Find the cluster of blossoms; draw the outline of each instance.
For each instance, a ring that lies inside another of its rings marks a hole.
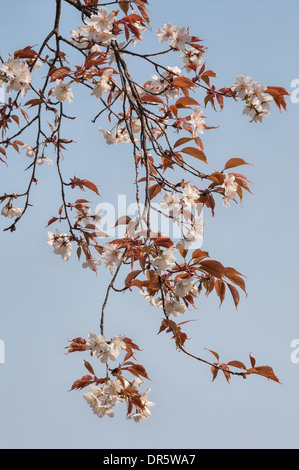
[[[77,214],[74,219],[75,225],[81,225],[83,224],[85,226],[91,224],[95,225],[100,225],[102,221],[103,209],[99,209],[96,214],[92,214],[91,207],[87,206],[82,209],[76,211]]]
[[[190,121],[189,121],[193,128],[193,137],[197,137],[199,134],[203,134],[204,133],[205,125],[205,120],[203,116],[203,111],[200,107],[196,107],[192,113],[191,114]]]
[[[26,150],[26,156],[30,158],[36,158],[36,164],[41,165],[45,164],[45,163],[52,166],[53,162],[50,158],[42,156],[38,156],[36,157],[36,150],[31,146],[28,144],[23,144],[22,148]]]
[[[71,32],[73,39],[73,43],[80,48],[84,49],[90,47],[90,43],[95,44],[100,44],[104,46],[108,46],[112,40],[116,40],[116,36],[114,35],[112,31],[115,19],[115,13],[113,12],[109,13],[105,7],[101,7],[96,15],[92,15],[89,20],[85,20],[85,24],[81,26],[76,30],[72,30]]]
[[[189,32],[189,29],[184,27],[182,28],[173,25],[169,22],[164,24],[163,28],[159,28],[157,31],[160,43],[163,43],[169,41],[171,49],[183,51],[180,57],[183,61],[185,68],[187,72],[191,72],[193,70],[190,66],[191,64],[198,68],[202,66],[203,61],[204,57],[204,53],[201,48],[197,49],[193,46],[186,50],[186,44],[191,44],[192,38]]]
[[[97,381],[104,384],[100,387],[96,384],[91,384],[89,392],[85,393],[83,397],[90,406],[93,412],[100,418],[106,415],[110,417],[114,416],[114,407],[125,400],[128,395],[125,392],[129,390],[131,394],[136,392],[143,382],[139,377],[132,382],[130,382],[122,376],[113,380],[108,377]],[[127,350],[126,338],[124,334],[112,338],[108,343],[105,336],[91,333],[88,336],[88,340],[85,345],[85,350],[88,351],[102,362],[108,365],[108,360],[115,361],[119,356],[120,352]],[[149,408],[155,404],[147,400],[147,396],[150,390],[149,388],[141,394],[138,391],[138,397],[140,406],[136,406],[135,413],[130,412],[127,418],[132,419],[136,422],[146,419],[151,415]]]
[[[97,335],[94,333],[90,333],[88,336],[88,341],[86,344],[85,349],[91,352],[91,354],[97,357],[101,362],[105,363],[109,360],[115,361],[118,357],[121,350],[126,350],[126,343],[123,341],[126,335],[120,335],[112,338],[108,345],[106,341],[106,337],[101,335],[101,336]]]
[[[193,47],[192,47],[188,49],[185,49],[181,55],[179,57],[182,59],[185,66],[185,69],[188,73],[193,71],[193,69],[189,66],[194,64],[197,69],[201,67],[203,63],[204,56],[204,52],[201,51]]]
[[[56,86],[51,89],[51,95],[57,99],[57,101],[62,103],[66,101],[66,100],[71,104],[73,103],[74,95],[72,90],[70,84],[65,83],[62,79],[57,79],[56,82]]]
[[[71,255],[72,251],[72,245],[70,241],[70,237],[66,234],[62,233],[60,230],[56,229],[56,233],[54,235],[52,232],[48,232],[48,244],[54,248],[54,253],[61,256],[62,260],[67,262]]]
[[[154,75],[150,78],[154,79],[147,84],[146,83],[145,89],[162,96],[167,96],[174,99],[179,96],[179,90],[175,88],[171,85],[172,81],[175,76],[179,76],[181,74],[181,70],[177,66],[173,67],[168,66],[164,72],[160,76]]]
[[[157,30],[157,34],[159,38],[160,44],[165,42],[170,41],[170,46],[174,49],[181,50],[185,50],[187,43],[191,42],[191,37],[188,29],[184,27],[182,28],[173,25],[169,22],[162,27]]]
[[[195,276],[191,276],[187,277],[179,278],[174,282],[171,292],[171,296],[167,296],[163,299],[154,293],[156,292],[150,293],[140,288],[140,294],[143,295],[145,300],[151,305],[160,309],[164,309],[167,316],[173,315],[174,317],[178,317],[183,314],[187,311],[187,307],[185,303],[181,302],[180,299],[184,299],[188,296],[197,297],[198,291],[195,285]],[[164,259],[171,255],[164,252]],[[169,266],[173,265],[171,259]]]
[[[111,418],[114,417],[114,412],[113,408],[120,403],[124,401],[124,396],[123,392],[126,387],[130,387],[131,390],[138,390],[138,387],[143,383],[141,379],[137,378],[131,384],[126,380],[119,381],[119,379],[111,380],[109,378],[101,388],[91,383],[89,392],[85,393],[83,397],[91,408],[94,414],[100,418],[102,418],[106,415]],[[136,407],[135,412],[129,415],[127,419],[133,419],[136,423],[148,418],[151,414],[150,407],[154,406],[154,403],[148,400],[147,396],[150,391],[149,387],[145,392],[139,394],[141,405],[141,407]]]
[[[176,259],[174,255],[177,251],[178,250],[174,247],[170,247],[172,248],[167,249],[162,252],[160,256],[155,257],[152,263],[152,265],[156,270],[156,271],[159,275],[164,271],[165,271],[176,263]]]
[[[118,127],[120,128],[114,131],[102,130],[100,127],[98,131],[102,133],[105,140],[108,145],[113,145],[120,144],[131,143],[131,140],[129,135],[127,131],[127,129]]]
[[[161,208],[169,210],[169,215],[181,226],[182,232],[182,238],[178,243],[177,247],[182,247],[185,249],[190,249],[196,241],[203,238],[203,219],[202,214],[203,204],[199,202],[200,196],[198,189],[197,189],[189,183],[183,186],[183,196],[182,200],[177,193],[171,193],[167,191],[164,194],[163,200],[160,204]],[[184,207],[197,211],[191,226],[191,229],[188,225],[186,230],[184,224],[180,222],[180,217]]]
[[[0,68],[1,71],[5,73],[7,81],[7,86],[6,90],[9,95],[13,91],[20,92],[23,97],[25,96],[27,92],[30,88],[30,84],[32,77],[27,62],[10,57]],[[42,65],[39,61],[37,65]]]
[[[1,211],[1,215],[8,218],[12,218],[19,217],[22,215],[23,211],[23,209],[14,207],[10,202],[3,207]]]
[[[116,245],[112,243],[106,243],[103,248],[102,257],[105,262],[105,267],[109,268],[111,274],[113,274],[113,269],[119,265],[121,261],[122,255],[120,251]]]
[[[140,349],[122,333],[108,341],[104,335],[104,312],[111,291],[124,292],[136,287],[148,303],[164,312],[160,331],[172,332],[178,349],[182,350],[187,337],[179,326],[186,322],[178,323],[168,318],[181,316],[191,307],[203,288],[208,296],[214,289],[222,304],[228,288],[237,308],[239,301],[238,287],[246,293],[245,284],[241,274],[232,268],[227,268],[217,261],[209,259],[207,252],[195,248],[190,256],[189,249],[203,239],[203,206],[211,209],[213,216],[216,203],[213,195],[222,195],[225,208],[239,196],[241,201],[243,188],[250,192],[247,178],[239,173],[224,173],[229,169],[247,163],[242,159],[230,159],[221,172],[203,173],[197,165],[198,161],[207,163],[201,136],[207,130],[215,128],[207,125],[203,109],[209,105],[216,111],[218,106],[223,110],[224,98],[239,98],[245,102],[244,115],[249,115],[254,122],[261,122],[270,112],[270,104],[273,99],[278,107],[286,106],[284,96],[288,92],[280,87],[267,87],[248,77],[238,76],[235,84],[230,88],[216,89],[209,80],[217,75],[211,70],[206,70],[204,62],[205,50],[199,38],[191,35],[188,28],[183,28],[167,23],[156,31],[160,43],[169,43],[170,49],[156,53],[140,54],[129,49],[143,39],[142,34],[150,25],[145,0],[129,2],[116,2],[119,10],[110,12],[104,7],[97,8],[94,2],[77,2],[76,8],[82,11],[83,25],[71,31],[71,41],[57,33],[60,29],[58,23],[37,53],[28,47],[17,52],[0,66],[0,86],[7,84],[7,92],[15,91],[24,96],[30,88],[36,99],[29,100],[25,105],[38,111],[32,120],[17,101],[10,100],[2,109],[0,119],[3,136],[12,120],[20,126],[19,116],[12,113],[14,107],[22,112],[27,124],[13,137],[1,141],[0,161],[10,145],[19,152],[19,145],[26,153],[26,157],[34,160],[27,169],[32,168],[30,183],[25,194],[0,196],[1,205],[5,200],[1,215],[8,218],[17,218],[8,229],[15,230],[15,225],[30,205],[31,186],[38,181],[36,177],[36,165],[53,164],[52,160],[44,155],[48,146],[53,145],[55,151],[62,201],[57,217],[50,219],[48,226],[56,221],[68,223],[70,233],[48,232],[48,243],[63,261],[68,261],[76,243],[78,260],[84,252],[83,269],[90,269],[97,273],[98,266],[103,265],[108,268],[112,277],[102,306],[100,335],[90,333],[87,341],[82,338],[74,339],[68,352],[79,351],[88,352],[106,366],[106,378],[97,378],[91,365],[85,361],[85,366],[92,376],[86,375],[73,384],[72,390],[90,387],[83,397],[98,417],[114,416],[114,407],[124,401],[128,406],[127,417],[137,422],[150,417],[150,409],[154,404],[148,400],[149,389],[142,393],[138,390],[147,374],[142,365],[136,364],[133,349]],[[103,210],[93,214],[88,201],[82,198],[69,203],[68,192],[77,187],[82,191],[90,190],[99,195],[98,185],[88,180],[75,177],[66,183],[60,167],[66,145],[75,142],[62,137],[64,118],[74,119],[64,113],[64,106],[55,103],[74,103],[72,84],[85,85],[99,108],[93,123],[105,112],[109,123],[115,118],[110,130],[98,129],[108,145],[131,143],[135,167],[136,200],[139,214],[134,219],[122,214],[114,226],[126,224],[125,235],[114,239],[101,231]],[[127,54],[154,66],[155,74],[141,86],[132,77],[126,60]],[[178,235],[171,238],[153,229],[152,209],[173,220]],[[31,70],[41,65],[40,59],[49,67],[43,87],[31,86]],[[33,147],[14,138],[34,123],[38,123],[38,136]],[[61,41],[76,50],[83,59],[83,65],[70,65],[63,50]],[[181,60],[181,67],[158,64],[156,57],[171,51],[178,55]],[[122,267],[129,269],[122,289],[113,286]],[[184,172],[184,179],[173,182],[165,171],[178,168]],[[41,119],[44,110],[53,114],[53,121],[48,122],[51,132],[46,134]],[[205,189],[199,189],[187,180],[190,176],[207,183]],[[13,207],[13,201],[19,197],[26,197],[24,209]],[[152,201],[157,195],[164,196],[160,206],[167,214],[159,210]],[[205,94],[205,98],[199,103],[195,94],[196,88]],[[171,134],[179,134],[181,130],[187,132],[172,144]],[[133,374],[135,380],[130,382],[123,375],[124,370]],[[124,35],[125,42],[117,42],[120,34]],[[119,357],[124,351],[126,356],[121,364]],[[51,34],[57,43],[50,47]],[[48,100],[44,92],[49,85]],[[190,157],[196,158],[190,163],[185,159]],[[146,191],[139,190],[144,182]],[[110,369],[110,361],[117,365]],[[60,21],[57,9],[56,22]],[[69,212],[74,210],[73,220]],[[120,18],[122,10],[126,16]]]
[[[225,194],[223,200],[223,204],[225,207],[229,207],[229,201],[231,200],[235,200],[237,194],[237,190],[238,186],[235,180],[235,176],[231,174],[227,174],[226,173],[224,182],[222,186],[223,189]]]
[[[113,72],[113,69],[108,68],[102,73],[100,81],[96,81],[94,88],[91,94],[91,95],[97,97],[95,98],[100,98],[106,93],[110,92],[113,82],[112,76]]]
[[[120,263],[122,258],[122,254],[117,245],[111,242],[112,243],[106,243],[103,247],[101,255],[102,259],[87,258],[82,264],[83,269],[88,268],[94,271],[97,271],[97,266],[101,265],[103,259],[105,267],[109,268],[111,274],[113,274],[114,270]],[[54,253],[61,256],[63,261],[68,261],[72,253],[72,247],[71,238],[67,235],[56,229],[56,233],[48,232],[48,244],[54,248]],[[23,210],[14,208],[6,209],[5,206],[2,210],[2,215],[9,217],[19,216]],[[100,216],[88,215],[86,218],[95,223],[95,220],[100,220]],[[82,214],[76,216],[76,220],[82,219]],[[83,222],[86,223],[87,219]]]
[[[252,77],[246,77],[239,75],[236,80],[236,82],[231,88],[237,95],[241,100],[245,101],[245,106],[243,112],[244,116],[249,116],[254,122],[261,123],[264,117],[270,116],[270,103],[273,102],[273,97],[265,93],[268,87],[256,81],[254,81]]]

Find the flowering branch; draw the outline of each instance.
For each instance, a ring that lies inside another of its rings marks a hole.
[[[105,365],[105,373],[99,378],[90,363],[83,361],[89,373],[73,383],[72,391],[91,387],[83,396],[97,416],[114,416],[114,406],[122,402],[127,405],[127,417],[138,421],[148,418],[153,404],[147,397],[149,389],[141,393],[138,388],[149,378],[144,367],[136,362],[135,354],[140,348],[123,333],[108,340],[104,335],[105,312],[111,292],[122,293],[138,290],[149,304],[165,315],[158,332],[170,333],[178,351],[209,366],[214,380],[221,371],[229,383],[232,376],[246,377],[255,373],[279,383],[271,367],[265,366],[257,367],[255,359],[250,355],[251,368],[238,361],[221,362],[218,353],[209,350],[217,362],[209,361],[189,352],[186,346],[188,337],[181,327],[189,321],[178,322],[173,320],[193,309],[203,290],[208,297],[214,290],[222,305],[228,291],[237,309],[241,290],[247,295],[244,276],[235,269],[210,258],[209,253],[193,246],[203,238],[203,207],[210,209],[213,217],[219,197],[226,208],[233,202],[242,201],[244,191],[251,193],[248,178],[233,169],[249,164],[241,158],[230,158],[221,170],[210,174],[202,170],[208,160],[202,139],[205,133],[216,128],[207,124],[205,109],[210,108],[222,112],[226,100],[243,101],[243,114],[259,125],[270,114],[271,104],[286,110],[287,91],[281,87],[264,85],[248,77],[239,76],[231,86],[218,89],[211,83],[216,73],[206,68],[206,50],[199,37],[192,35],[188,29],[167,23],[156,32],[160,44],[169,43],[165,49],[142,54],[135,50],[145,34],[150,33],[150,20],[146,0],[99,2],[90,0],[56,0],[56,10],[53,29],[49,32],[36,53],[30,45],[16,51],[5,60],[1,59],[0,86],[6,86],[7,94],[17,94],[0,107],[0,126],[3,134],[0,143],[1,162],[6,162],[10,150],[25,153],[25,158],[32,158],[31,173],[26,192],[0,195],[1,215],[14,220],[5,230],[14,230],[29,208],[33,187],[38,185],[37,166],[54,162],[47,156],[52,149],[55,155],[61,202],[57,215],[48,220],[47,227],[57,222],[66,224],[66,231],[48,232],[48,243],[64,262],[69,259],[76,244],[78,261],[85,257],[81,267],[97,272],[102,263],[112,274],[101,309],[100,334],[90,333],[88,339],[76,338],[69,343],[68,352],[87,352]],[[125,236],[118,238],[109,237],[102,229],[102,212],[93,213],[88,200],[72,196],[77,190],[88,191],[99,196],[97,184],[85,178],[73,177],[66,180],[62,173],[62,152],[74,141],[63,136],[63,119],[76,120],[64,110],[74,102],[77,88],[89,93],[99,105],[93,113],[92,124],[106,116],[111,128],[98,130],[108,145],[131,145],[135,173],[132,177],[136,187],[137,216],[132,218],[124,214],[114,224],[125,226]],[[63,1],[80,12],[82,24],[66,38],[60,33]],[[166,234],[153,231],[153,211],[170,220],[180,234],[178,241]],[[138,62],[152,66],[154,74],[141,84],[134,78],[127,62],[128,55]],[[35,144],[31,145],[16,139],[37,124]],[[180,66],[171,67],[158,63],[160,57],[165,58],[174,54]],[[64,48],[71,48],[78,56],[78,64],[68,64]],[[126,272],[124,287],[114,287],[122,266]],[[39,87],[35,72],[41,67],[47,70]],[[24,198],[23,208],[14,207],[15,201]],[[122,353],[123,358],[115,368],[110,363],[119,359]],[[104,6],[117,5],[117,10],[108,11]],[[44,130],[45,115],[51,131]],[[31,118],[28,113],[34,107],[37,113]],[[158,209],[154,201],[163,198]],[[31,95],[29,100],[22,104],[27,93]],[[18,131],[11,130],[14,124],[18,125]],[[26,122],[20,126],[20,119]]]

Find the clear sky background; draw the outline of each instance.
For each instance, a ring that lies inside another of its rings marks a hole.
[[[205,132],[204,141],[211,170],[221,168],[230,157],[241,157],[254,165],[243,169],[251,181],[254,195],[245,195],[243,206],[232,204],[228,210],[218,203],[215,220],[205,211],[206,227],[203,248],[225,265],[234,267],[247,276],[247,298],[243,295],[237,312],[229,296],[220,310],[216,294],[198,300],[196,309],[183,319],[198,319],[184,328],[191,339],[188,345],[190,351],[208,360],[212,358],[204,347],[218,351],[223,361],[237,359],[249,364],[249,352],[256,358],[259,365],[271,365],[280,379],[282,386],[254,375],[246,380],[233,378],[229,386],[222,375],[212,384],[210,369],[177,352],[167,334],[157,335],[161,321],[161,312],[150,307],[138,293],[112,296],[106,313],[106,333],[108,337],[122,333],[134,339],[141,348],[138,358],[150,375],[151,398],[156,404],[149,419],[139,424],[125,418],[125,407],[118,405],[114,419],[99,419],[92,413],[79,392],[68,392],[73,381],[85,374],[82,354],[64,355],[67,340],[99,330],[100,309],[110,274],[101,268],[97,277],[90,271],[83,270],[75,256],[64,264],[47,244],[47,221],[56,214],[60,204],[55,167],[43,166],[38,169],[39,186],[33,191],[33,206],[12,234],[2,231],[0,244],[1,276],[0,293],[1,297],[0,338],[5,342],[6,362],[0,365],[0,448],[47,448],[144,449],[281,448],[298,448],[298,406],[299,365],[291,362],[291,341],[299,337],[298,304],[298,174],[298,140],[299,106],[289,102],[288,112],[280,114],[275,106],[262,125],[252,124],[242,115],[243,103],[228,102],[223,113],[206,112],[209,125],[221,127],[216,131]],[[287,0],[282,4],[268,0],[247,2],[214,0],[208,2],[167,0],[160,2],[153,0],[150,6],[153,32],[168,21],[179,26],[190,26],[190,32],[201,37],[208,48],[207,66],[217,72],[216,86],[231,86],[239,73],[269,85],[280,85],[291,91],[291,82],[299,77],[298,54],[299,34],[298,25],[299,5],[297,0]],[[75,104],[68,107],[70,113],[79,113],[79,120],[65,125],[65,136],[78,141],[65,156],[63,171],[67,178],[75,175],[99,183],[103,200],[116,203],[118,194],[126,194],[129,202],[134,202],[133,168],[128,147],[107,147],[97,129],[90,121],[97,112],[96,103],[75,90]],[[0,55],[5,59],[9,53],[26,46],[40,44],[53,25],[54,0],[15,0],[13,10],[10,1],[1,1]],[[0,192],[22,192],[26,186],[25,157],[11,152],[9,169],[2,165],[0,171]],[[80,25],[80,16],[67,6],[63,10],[63,27],[66,33]],[[146,71],[130,61],[130,71],[144,83],[154,71]],[[152,51],[155,35],[147,33],[142,49]],[[27,142],[32,143],[35,136],[28,131]],[[7,219],[1,218],[0,228],[6,228]],[[176,55],[170,65],[177,65]],[[88,195],[77,192],[79,198]]]

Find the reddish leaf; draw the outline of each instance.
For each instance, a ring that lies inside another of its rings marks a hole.
[[[173,241],[168,237],[162,237],[154,239],[154,244],[157,246],[161,246],[167,248],[171,248],[169,247],[173,246]]]
[[[118,226],[119,225],[127,225],[131,220],[132,219],[128,216],[121,216],[117,221],[114,227]]]
[[[227,365],[233,367],[241,369],[245,371],[248,369],[246,367],[242,362],[238,361],[231,361],[227,363]]]
[[[56,217],[54,217],[50,219],[46,227],[50,226],[51,224],[58,220],[58,218]]]
[[[157,103],[161,103],[164,104],[164,102],[159,96],[148,94],[141,96],[139,100],[143,102]]]
[[[28,106],[33,107],[39,105],[43,103],[43,99],[33,99],[29,100],[29,101],[25,103],[25,106]]]
[[[205,163],[207,163],[207,159],[205,154],[200,149],[193,147],[186,147],[180,151],[194,157],[204,162]]]
[[[173,85],[177,87],[184,88],[190,88],[195,86],[194,82],[192,80],[185,76],[178,76],[173,79]]]
[[[244,281],[241,276],[237,271],[232,268],[226,268],[226,272],[225,274],[226,278],[227,278],[243,290],[247,296],[245,281],[244,283]]]
[[[88,362],[84,360],[84,365],[88,371],[89,372],[93,375],[95,375],[94,371],[92,367],[89,362]]]
[[[92,182],[88,180],[84,179],[83,181],[82,179],[82,184],[86,187],[94,192],[98,195],[99,195],[99,193],[96,185]]]
[[[126,15],[127,15],[129,8],[129,3],[125,2],[120,2],[122,1],[118,2],[119,6],[125,14]]]
[[[221,280],[216,280],[215,285],[215,289],[217,294],[220,299],[220,306],[221,306],[225,298],[226,287],[225,283]]]
[[[192,259],[195,259],[194,263],[199,261],[207,257],[209,257],[209,253],[200,249],[195,249],[197,250],[194,250],[192,255]]]
[[[177,108],[189,106],[187,105],[195,105],[199,106],[199,104],[194,98],[190,97],[182,97],[178,99],[175,104]]]
[[[226,273],[226,268],[219,262],[215,260],[205,260],[200,262],[200,267],[205,271],[219,278],[222,278]]]
[[[151,186],[148,191],[149,195],[149,199],[151,200],[157,196],[161,191],[161,185],[157,184]]]
[[[219,357],[218,353],[215,352],[215,351],[205,348],[204,349],[210,352],[214,355],[218,362],[219,362]]]
[[[184,137],[186,138],[181,138],[175,143],[173,148],[175,148],[186,143],[191,141],[195,139],[192,138],[188,138]]]
[[[19,50],[15,51],[14,54],[14,58],[17,59],[31,59],[36,57],[37,55],[37,54],[32,48],[32,46],[27,46],[26,48]]]
[[[232,285],[228,283],[227,284],[227,285],[230,291],[234,301],[236,307],[237,309],[240,300],[240,296],[238,290]]]
[[[92,377],[88,375],[87,375],[85,376],[84,376],[80,379],[74,382],[70,390],[70,391],[75,390],[81,390],[91,384],[95,382],[94,381]]]
[[[126,287],[130,287],[131,285],[132,280],[136,278],[142,271],[143,270],[136,270],[129,273],[130,274],[126,277],[125,281],[125,285]]]
[[[59,79],[63,79],[69,75],[71,71],[72,70],[68,67],[61,67],[59,68],[50,70],[48,76],[51,76],[51,80],[52,82]]]
[[[69,347],[67,348],[68,350],[68,354],[74,352],[83,351],[87,350],[85,348],[86,344],[86,340],[80,337],[74,339],[69,343],[71,343]]]
[[[228,160],[226,164],[224,169],[227,169],[243,165],[248,165],[248,163],[244,160],[240,158],[233,158],[229,160]]]
[[[255,368],[256,361],[255,358],[252,357],[250,353],[250,360],[252,368]]]

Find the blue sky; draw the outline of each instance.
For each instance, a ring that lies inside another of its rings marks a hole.
[[[280,113],[275,107],[262,125],[251,124],[242,114],[242,103],[228,103],[222,114],[206,111],[209,124],[221,127],[204,135],[205,148],[211,168],[220,169],[230,157],[240,157],[253,164],[244,170],[251,181],[254,195],[245,195],[243,205],[232,205],[228,210],[218,203],[215,220],[207,213],[203,249],[209,251],[212,258],[234,267],[247,276],[248,297],[243,296],[237,312],[228,297],[220,310],[216,296],[202,297],[187,319],[197,319],[185,327],[191,339],[189,350],[210,360],[207,348],[219,351],[222,361],[237,359],[248,364],[250,352],[257,359],[258,365],[272,365],[283,385],[253,376],[244,381],[234,377],[229,386],[222,376],[212,384],[209,368],[178,353],[166,334],[157,336],[161,320],[160,313],[147,305],[138,293],[112,296],[107,310],[106,327],[107,337],[124,332],[140,345],[139,361],[146,367],[152,380],[150,399],[156,403],[149,420],[138,424],[125,420],[125,409],[120,405],[113,420],[96,418],[83,400],[81,392],[68,393],[71,383],[84,374],[83,355],[64,355],[67,340],[99,329],[100,307],[110,275],[102,269],[97,277],[82,269],[75,257],[63,264],[47,244],[46,222],[56,213],[60,204],[55,167],[40,167],[38,177],[40,186],[34,190],[32,207],[14,234],[1,231],[1,298],[0,339],[5,342],[6,362],[0,365],[0,448],[147,448],[199,448],[298,448],[298,379],[299,365],[291,362],[291,341],[299,337],[297,288],[298,282],[298,128],[299,106],[289,102],[287,113]],[[299,77],[298,56],[299,35],[297,22],[299,7],[297,0],[286,0],[283,6],[269,0],[247,3],[234,0],[208,2],[163,0],[150,5],[153,32],[168,21],[179,26],[189,26],[192,33],[201,37],[208,48],[207,65],[217,73],[216,86],[230,86],[238,74],[249,75],[266,85],[280,85],[291,91],[290,83]],[[133,176],[129,148],[107,147],[94,125],[90,121],[96,113],[89,98],[78,93],[69,113],[78,113],[78,120],[65,125],[65,136],[78,141],[64,157],[63,174],[94,180],[99,185],[103,200],[115,203],[119,194],[125,194],[132,203],[134,195]],[[3,59],[16,49],[40,43],[52,26],[55,1],[15,0],[13,16],[10,2],[1,2],[2,27],[0,31],[0,46]],[[0,192],[22,192],[26,182],[24,157],[11,153],[8,170],[3,164],[0,174]],[[66,34],[80,25],[80,16],[65,7],[63,13],[63,28]],[[150,77],[131,61],[130,69],[143,83]],[[147,34],[142,49],[152,50],[152,36]],[[2,218],[0,228],[5,228],[6,219]],[[27,133],[28,144],[35,137]]]

